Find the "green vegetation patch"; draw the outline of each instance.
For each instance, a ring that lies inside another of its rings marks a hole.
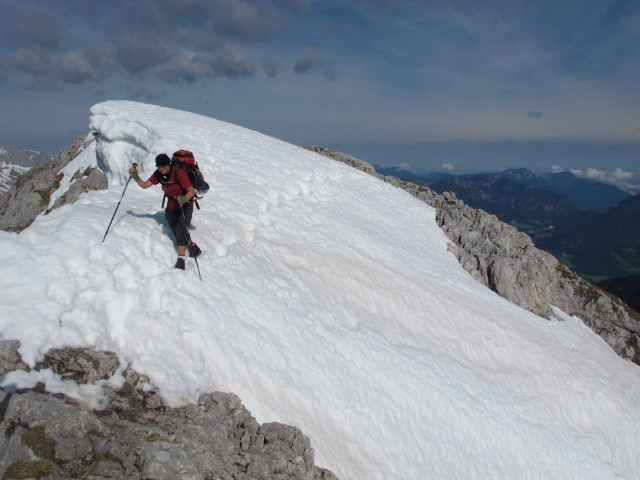
[[[556,269],[564,279],[577,279],[577,275],[570,270],[569,270],[568,266],[565,265],[561,263],[559,263],[556,267]]]
[[[156,433],[152,433],[147,437],[147,442],[169,442],[169,439],[162,435],[163,434]]]
[[[601,296],[605,293],[597,287],[583,279],[580,279],[577,290],[578,295],[579,295],[585,299],[585,304],[597,301]]]
[[[103,452],[96,457],[96,461],[99,462],[107,462],[122,463],[122,460],[118,457],[109,452]]]
[[[45,429],[41,425],[33,428],[29,429],[22,433],[22,443],[31,449],[35,455],[41,458],[53,461],[55,460],[55,441],[45,435]]]
[[[2,480],[17,479],[21,479],[34,478],[38,479],[54,474],[54,467],[52,463],[47,461],[33,462],[21,462],[12,463],[5,472]]]
[[[93,436],[101,438],[106,438],[106,437],[103,433],[96,429],[92,429],[87,432],[88,437],[89,436]]]

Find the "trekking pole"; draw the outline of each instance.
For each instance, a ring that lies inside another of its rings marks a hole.
[[[185,233],[186,233],[185,238],[186,236],[189,242],[190,240],[193,244],[191,237],[189,230],[189,226],[188,226],[186,221],[186,217],[184,213],[184,209],[181,205],[180,211],[181,210],[183,218],[184,224],[182,227],[183,229],[183,233]],[[202,282],[202,277],[200,271],[198,262],[197,257],[193,257],[195,261],[198,273],[199,278]],[[186,232],[185,232],[184,231],[185,225],[187,230]]]
[[[108,227],[102,240],[103,243],[109,231],[111,225],[115,217],[117,211],[123,198],[129,183],[132,177],[131,173],[130,176],[126,183],[126,184],[119,201],[114,212],[110,222],[109,223]],[[137,164],[133,162],[133,169],[137,168]]]

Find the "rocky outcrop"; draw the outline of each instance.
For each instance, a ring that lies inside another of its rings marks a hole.
[[[475,279],[510,301],[540,316],[550,317],[553,306],[579,318],[606,341],[621,356],[640,365],[640,315],[617,298],[605,292],[560,264],[555,257],[535,247],[530,237],[482,210],[474,209],[466,205],[453,194],[449,192],[440,195],[426,187],[404,181],[392,176],[379,175],[372,166],[351,156],[319,147],[305,147],[308,149],[366,172],[407,192],[436,209],[436,220],[451,242],[450,249],[462,265]]]
[[[67,147],[62,149],[54,158],[30,170],[25,174],[17,177],[10,189],[0,199],[0,230],[19,232],[25,229],[34,221],[36,217],[47,209],[52,194],[60,185],[63,175],[60,170],[77,156],[88,144],[85,137],[79,137]],[[74,176],[73,182],[68,191],[54,203],[53,208],[57,208],[65,204],[74,202],[80,194],[90,190],[106,188],[106,178],[101,170],[94,168],[88,168],[87,170]]]
[[[52,210],[67,204],[74,203],[80,196],[80,195],[89,191],[105,189],[107,186],[106,178],[103,172],[97,168],[90,167],[81,172],[76,172],[71,180],[72,182],[67,191],[55,201],[51,209]]]
[[[364,171],[364,172],[377,177],[382,178],[377,172],[373,166],[354,157],[319,146],[308,146],[304,148],[324,156],[341,162],[360,170]]]
[[[48,368],[55,373],[60,375],[64,380],[72,380],[79,384],[93,383],[101,379],[108,379],[116,372],[120,364],[116,356],[110,352],[96,352],[80,348],[65,348],[63,349],[50,349],[44,356],[44,361],[36,365],[37,370]]]
[[[470,208],[449,193],[432,199],[430,204],[436,208],[436,220],[455,246],[451,249],[465,269],[481,282],[508,300],[541,316],[549,317],[554,306],[571,315],[575,315],[599,335],[621,356],[640,364],[640,316],[618,299],[608,294],[562,265],[551,255],[536,248],[528,236],[483,211]]]
[[[0,375],[13,371],[18,370],[28,371],[29,369],[28,365],[22,362],[20,354],[18,353],[18,349],[20,346],[20,342],[16,340],[6,340],[4,341],[0,340]]]
[[[63,396],[46,393],[42,384],[33,389],[11,393],[0,388],[0,473],[6,478],[89,479],[94,480],[110,478],[170,480],[181,479],[263,479],[338,480],[331,472],[314,466],[314,453],[308,438],[295,427],[276,423],[259,424],[233,393],[214,392],[201,395],[197,404],[176,408],[167,407],[147,378],[127,368],[121,388],[102,387],[105,398],[102,410],[92,411]],[[36,368],[49,368],[63,377],[81,383],[95,383],[108,378],[120,367],[116,354],[82,349],[57,349],[50,351]],[[0,341],[0,365],[18,365],[16,360],[18,341]]]

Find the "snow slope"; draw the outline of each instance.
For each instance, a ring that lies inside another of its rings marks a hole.
[[[433,209],[404,192],[340,163],[258,133],[195,114],[131,102],[110,101],[92,107],[90,126],[99,133],[96,143],[67,167],[66,174],[98,164],[108,175],[109,189],[85,194],[79,201],[40,217],[22,234],[0,232],[0,296],[3,306],[0,331],[5,339],[19,338],[23,359],[32,365],[51,347],[86,346],[114,351],[138,371],[147,374],[172,406],[195,401],[200,393],[215,390],[236,392],[259,422],[276,421],[300,426],[316,450],[316,465],[330,469],[343,479],[640,479],[640,368],[620,358],[581,322],[558,311],[556,320],[542,319],[510,303],[474,281],[447,251],[447,240],[435,222]],[[160,187],[143,190],[130,182],[105,242],[100,242],[124,189],[132,161],[141,165],[143,179],[153,172],[155,154],[184,148],[193,150],[212,188],[193,217],[192,236],[206,253],[199,260],[203,281],[199,281],[192,262],[186,272],[174,270],[175,247],[164,224]],[[50,391],[62,391],[96,405],[96,387],[71,385],[46,372],[27,374],[16,372],[0,378],[7,389],[44,380]],[[63,181],[57,196],[69,185]]]

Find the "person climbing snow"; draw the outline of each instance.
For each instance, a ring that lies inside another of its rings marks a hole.
[[[166,219],[176,239],[178,256],[175,267],[184,270],[186,266],[186,253],[188,249],[190,257],[198,257],[202,252],[198,245],[191,241],[189,233],[189,228],[192,216],[196,193],[185,170],[172,166],[170,157],[164,153],[158,155],[155,160],[157,168],[148,180],[141,179],[137,171],[137,167],[134,163],[129,172],[131,176],[141,188],[146,189],[154,185],[160,184],[167,200],[167,206],[165,212]]]

